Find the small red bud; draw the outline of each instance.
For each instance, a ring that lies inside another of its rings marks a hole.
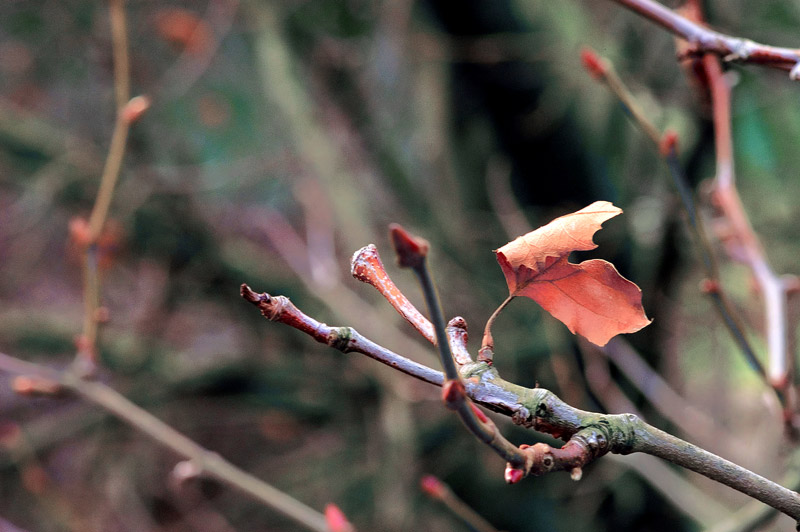
[[[507,465],[505,471],[504,477],[506,482],[509,484],[515,484],[519,482],[524,476],[523,471],[513,468],[509,465]]]
[[[389,225],[391,241],[396,252],[398,259],[398,264],[402,267],[408,267],[413,268],[419,266],[427,255],[429,248],[429,243],[422,238],[413,236],[400,225],[395,223]]]
[[[84,249],[92,243],[92,236],[90,232],[88,221],[84,218],[80,217],[73,217],[69,223],[69,240],[73,243],[80,249]]]
[[[345,515],[334,503],[328,503],[325,508],[325,515],[326,523],[330,531],[331,532],[354,532],[354,529],[347,519]]]
[[[151,104],[150,98],[142,94],[131,99],[121,110],[121,118],[129,124],[131,124],[139,120],[143,114],[147,111]]]
[[[26,376],[16,376],[12,381],[12,390],[16,393],[26,396],[51,395],[55,395],[61,391],[61,386],[57,382],[42,378]]]
[[[677,150],[678,134],[673,130],[668,130],[662,137],[659,146],[659,150],[662,157],[666,157]]]
[[[584,47],[581,51],[581,59],[585,68],[594,79],[599,80],[606,76],[607,68],[605,62],[595,51],[588,47]]]
[[[700,283],[699,287],[701,292],[707,294],[711,294],[719,292],[721,288],[719,282],[715,280],[711,279],[703,279]]]
[[[420,487],[425,494],[434,499],[440,499],[445,495],[446,487],[440,479],[432,475],[425,475],[420,482]]]

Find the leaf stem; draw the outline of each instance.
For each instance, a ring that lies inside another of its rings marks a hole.
[[[510,294],[497,308],[488,319],[485,326],[481,347],[478,354],[478,360],[491,364],[493,359],[494,340],[491,331],[494,322],[504,308],[516,297],[514,294]]]

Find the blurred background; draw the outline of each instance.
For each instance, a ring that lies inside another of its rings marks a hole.
[[[400,222],[432,243],[431,263],[447,315],[462,315],[471,327],[475,352],[482,325],[508,292],[492,250],[553,218],[600,200],[612,201],[626,211],[595,236],[600,249],[585,256],[608,258],[642,289],[651,325],[604,354],[581,343],[531,301],[515,301],[495,324],[496,364],[504,378],[522,385],[547,387],[578,408],[609,412],[638,410],[647,420],[773,479],[783,478],[791,451],[774,397],[744,361],[697,285],[704,276],[666,169],[656,151],[603,86],[593,81],[580,64],[580,47],[588,45],[610,59],[658,127],[677,130],[682,158],[701,198],[715,167],[706,97],[676,63],[674,38],[611,2],[334,0],[160,2],[137,0],[126,3],[133,94],[148,94],[153,106],[133,127],[102,250],[102,301],[110,316],[100,333],[100,379],[202,445],[318,510],[335,501],[359,530],[470,530],[418,488],[422,474],[435,474],[499,530],[524,531],[705,530],[749,501],[734,491],[647,457],[605,458],[587,468],[580,483],[560,473],[506,486],[501,459],[476,441],[439,402],[439,391],[356,354],[342,355],[283,325],[268,322],[239,297],[239,284],[287,297],[308,314],[331,325],[346,325],[415,360],[437,367],[436,355],[372,288],[349,277],[349,258],[360,246],[376,243],[394,280],[422,308],[414,277],[394,266],[385,227]],[[76,0],[13,0],[0,3],[0,351],[59,369],[72,363],[83,314],[80,254],[68,240],[69,220],[90,214],[114,122],[113,62],[107,3]],[[98,408],[74,397],[32,398],[15,395],[5,374],[0,387],[0,529],[38,531],[300,531],[306,529],[227,487],[206,479],[177,484],[169,474],[179,458]],[[784,72],[733,66],[735,143],[740,192],[776,272],[797,273],[800,116],[797,91]],[[800,6],[791,1],[757,2],[705,2],[710,24],[724,31],[776,45],[797,46]],[[764,353],[761,304],[746,268],[723,261],[723,280],[747,320],[757,352]],[[540,436],[496,417],[503,432],[516,444],[540,441]],[[765,527],[787,530],[793,525],[783,517]],[[654,375],[660,375],[676,394],[666,394]]]

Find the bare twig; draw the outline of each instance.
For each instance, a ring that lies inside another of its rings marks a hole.
[[[731,36],[710,29],[687,18],[652,0],[612,0],[666,29],[670,32],[688,41],[694,48],[693,53],[700,55],[704,53],[712,53],[726,61],[761,64],[767,66],[784,70],[789,70],[791,79],[799,79],[800,73],[796,67],[800,62],[800,49],[776,47],[762,44],[746,39]]]
[[[127,138],[130,125],[139,118],[149,105],[149,100],[143,97],[130,99],[130,73],[125,5],[125,0],[112,0],[109,5],[114,63],[114,83],[116,106],[116,118],[107,156],[100,180],[98,192],[91,214],[84,230],[85,234],[78,242],[83,249],[84,308],[83,331],[79,342],[76,360],[85,370],[91,372],[96,362],[96,345],[98,330],[98,324],[102,319],[100,308],[100,281],[98,259],[98,243],[105,225],[117,180],[119,176],[125,152]]]
[[[435,346],[436,340],[433,324],[421,314],[389,277],[384,267],[376,247],[371,244],[359,250],[353,255],[351,262],[351,273],[356,279],[371,285],[378,290],[380,294],[384,296],[394,309],[407,321],[426,339]]]
[[[194,463],[199,471],[245,493],[311,530],[319,532],[329,532],[323,515],[283,492],[231,464],[219,455],[204,448],[127,399],[104,384],[83,379],[71,372],[58,372],[47,367],[20,360],[0,352],[0,371],[33,376],[57,382],[64,388],[103,408],[162,445]]]
[[[498,532],[496,528],[456,495],[448,485],[433,475],[426,475],[421,479],[420,484],[421,490],[432,499],[439,501],[455,515],[471,528],[477,532]]]
[[[771,269],[762,245],[750,223],[735,185],[735,177],[730,113],[731,101],[729,84],[723,75],[718,59],[712,55],[706,55],[703,59],[703,66],[710,84],[714,124],[717,170],[712,199],[729,226],[730,234],[727,248],[733,259],[743,262],[751,271],[764,299],[765,323],[769,361],[767,372],[770,384],[777,390],[783,390],[788,384],[788,366],[787,297],[785,284]]]

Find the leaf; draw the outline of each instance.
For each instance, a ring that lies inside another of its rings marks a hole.
[[[605,260],[595,259],[576,264],[568,262],[571,251],[590,250],[597,247],[592,238],[604,222],[623,211],[609,202],[598,201],[581,210],[561,217],[538,229],[518,238],[495,251],[501,268],[505,276],[511,296],[524,296],[534,300],[553,316],[562,322],[575,334],[580,334],[596,345],[603,346],[616,334],[636,332],[650,323],[641,304],[641,291],[637,285],[621,276],[613,265]]]

